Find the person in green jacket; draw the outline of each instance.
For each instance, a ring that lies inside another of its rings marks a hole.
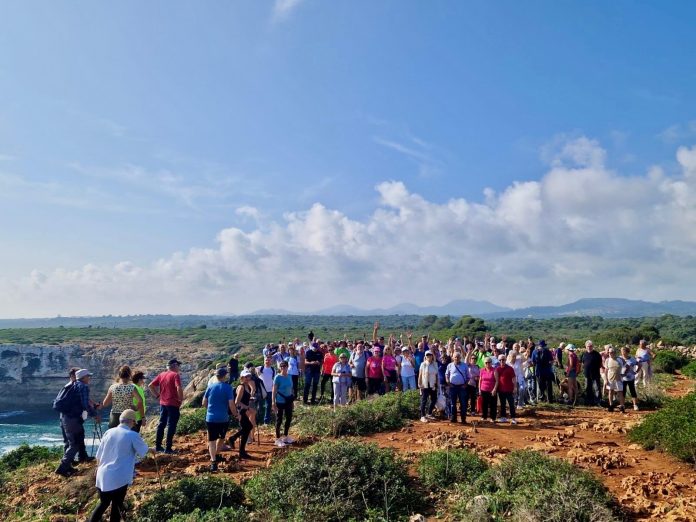
[[[143,405],[143,412],[146,412],[145,391],[144,393],[145,381],[145,377],[143,372],[139,371],[133,375],[132,381]],[[145,416],[140,414],[140,412],[136,410],[136,422],[133,428],[133,431],[140,432],[141,428],[146,424],[146,420]],[[134,398],[134,405],[136,401]]]

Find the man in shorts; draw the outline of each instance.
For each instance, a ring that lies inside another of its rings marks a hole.
[[[227,381],[228,370],[223,367],[216,370],[216,382],[208,386],[204,395],[202,405],[207,408],[206,415],[206,423],[208,435],[208,447],[211,460],[210,471],[218,471],[218,463],[224,461],[219,453],[224,443],[230,420],[229,411],[236,418],[240,418],[236,407],[233,389]]]

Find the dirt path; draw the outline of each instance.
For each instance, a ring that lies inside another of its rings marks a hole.
[[[407,456],[439,448],[472,448],[492,463],[514,449],[528,448],[565,459],[596,474],[619,501],[629,517],[634,520],[696,521],[696,471],[690,466],[657,451],[646,451],[627,440],[625,433],[648,412],[609,413],[603,409],[578,407],[574,409],[528,409],[521,412],[518,425],[482,423],[478,417],[469,417],[469,425],[453,425],[446,421],[438,421],[426,424],[415,422],[398,432],[378,433],[361,439],[392,448]],[[148,459],[138,467],[138,476],[128,496],[136,506],[163,483],[183,477],[208,473],[207,437],[202,433],[177,438],[178,456],[158,455],[157,460]],[[11,502],[18,506],[38,503],[43,495],[58,495],[70,499],[84,494],[85,490],[94,489],[94,468],[89,466],[68,482],[52,474],[35,481],[28,477],[27,484]],[[257,470],[269,466],[274,457],[293,450],[275,448],[272,433],[261,431],[261,444],[252,443],[247,448],[256,459],[239,462],[231,451],[225,452],[228,462],[220,464],[220,474],[241,482]],[[668,393],[673,396],[682,395],[693,389],[695,381],[678,375]],[[309,442],[294,444],[293,448],[306,446]],[[61,517],[50,517],[57,521]]]

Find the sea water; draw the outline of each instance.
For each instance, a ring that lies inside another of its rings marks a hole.
[[[0,411],[0,454],[3,454],[23,444],[50,446],[63,446],[63,441],[58,414],[50,410],[45,412],[28,412],[21,410],[14,411]],[[95,452],[99,442],[94,435],[93,421],[90,419],[84,423],[85,433],[85,441],[88,453],[92,455],[92,440],[95,439]],[[107,427],[103,425],[104,432]]]

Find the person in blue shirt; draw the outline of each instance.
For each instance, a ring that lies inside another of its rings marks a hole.
[[[68,444],[60,464],[54,472],[67,478],[75,472],[71,466],[76,455],[86,453],[84,440],[85,436],[83,424],[88,417],[94,417],[96,422],[101,422],[98,412],[89,397],[89,385],[92,373],[85,369],[80,369],[75,373],[76,380],[72,385],[74,389],[71,406],[68,411],[60,414],[61,425]],[[86,455],[81,455],[81,462],[94,460]]]
[[[445,373],[445,380],[449,387],[451,407],[451,415],[450,420],[453,424],[457,422],[457,402],[459,400],[461,421],[464,425],[466,421],[467,387],[469,380],[469,370],[468,365],[463,362],[461,352],[455,351],[452,358],[452,362],[448,364]]]
[[[288,370],[289,366],[288,361],[282,361],[279,365],[280,373],[275,375],[272,388],[272,406],[273,410],[276,414],[276,421],[275,425],[276,435],[276,445],[282,447],[295,441],[288,436],[289,430],[291,424],[295,397],[294,396],[293,380],[288,374]],[[280,430],[283,421],[283,417],[285,417],[284,435],[281,439]]]
[[[208,386],[203,398],[203,407],[207,407],[206,416],[206,423],[208,435],[208,447],[211,460],[211,471],[218,471],[218,462],[222,462],[223,458],[219,453],[224,443],[224,439],[228,430],[230,417],[229,412],[239,420],[239,414],[236,407],[234,393],[231,386],[226,382],[228,373],[226,367],[216,369],[216,382]]]

